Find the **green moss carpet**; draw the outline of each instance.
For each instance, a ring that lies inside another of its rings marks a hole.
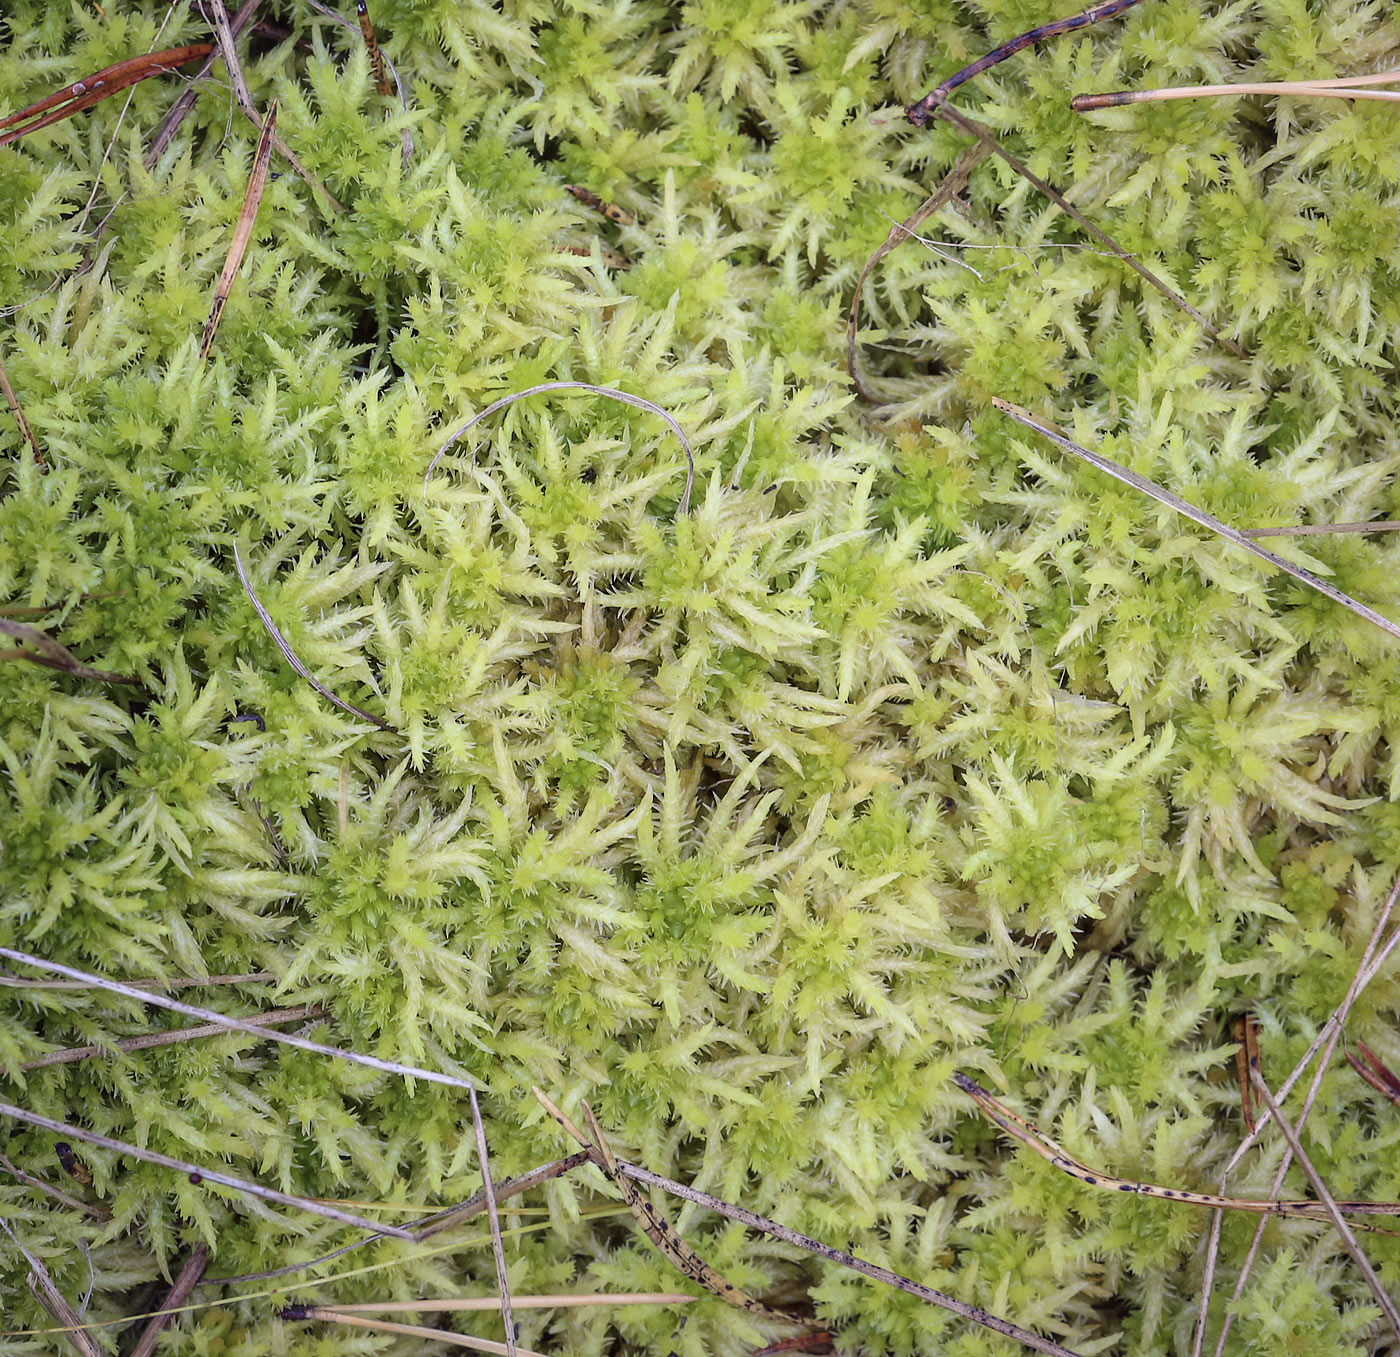
[[[1237,357],[995,157],[874,271],[863,292],[860,401],[845,367],[846,321],[861,265],[974,143],[944,122],[913,128],[902,107],[997,43],[1074,9],[1037,0],[374,0],[370,11],[405,97],[379,95],[360,31],[286,0],[238,41],[252,100],[322,190],[277,156],[208,360],[198,348],[259,143],[217,59],[169,145],[144,165],[156,126],[201,69],[188,63],[0,148],[0,357],[43,459],[0,407],[0,696],[0,944],[121,981],[257,977],[178,989],[176,997],[238,1017],[314,1004],[284,1032],[477,1081],[497,1180],[575,1149],[529,1092],[537,1084],[577,1119],[586,1097],[620,1154],[1093,1355],[1187,1353],[1204,1278],[1209,1211],[1089,1188],[1009,1140],[951,1080],[963,1070],[1102,1173],[1208,1193],[1243,1135],[1232,1020],[1258,1015],[1262,1074],[1276,1089],[1343,998],[1400,864],[1398,643],[1370,623],[1017,426],[990,403],[1012,400],[1236,528],[1400,519],[1400,127],[1390,104],[1242,95],[1073,114],[1072,92],[1343,76],[1399,65],[1400,29],[1379,4],[1160,0],[1010,58],[954,98],[1248,353]],[[112,1043],[193,1021],[98,989],[0,986],[0,1103],[400,1225],[481,1185],[465,1096],[237,1033],[123,1052]],[[126,1352],[192,1248],[207,1244],[209,1279],[290,1266],[361,1237],[355,1229],[77,1142],[90,1187],[63,1173],[50,1129],[0,1122],[0,1354],[74,1352],[26,1284],[38,1259],[104,1353]],[[685,1283],[593,1168],[516,1198],[501,1222],[514,1292],[694,1291],[693,1305],[520,1310],[520,1343],[544,1353],[728,1357],[792,1334]],[[306,1273],[196,1291],[159,1342],[170,1357],[448,1352],[426,1339],[278,1318],[284,1304],[494,1294],[496,1269],[483,1217],[419,1246],[384,1238]],[[929,1304],[657,1195],[678,1230],[734,1285],[834,1328],[841,1353],[1006,1357],[1023,1349]],[[1270,1222],[1228,1336],[1227,1353],[1312,1356],[1384,1350],[1378,1308],[1330,1225]],[[0,16],[0,117],[132,55],[210,40],[198,6],[9,0]],[[1303,1141],[1336,1196],[1400,1198],[1400,1112],[1347,1067],[1338,1047]],[[1381,533],[1268,539],[1267,545],[1380,612],[1400,616],[1400,542]],[[694,447],[695,491],[684,513],[685,450],[660,416],[578,389],[537,394],[481,421],[424,477],[450,430],[497,398],[549,381],[613,386],[663,407]],[[1362,995],[1346,1031],[1400,1068],[1399,985],[1387,970]],[[1212,1353],[1256,1220],[1225,1218],[1205,1349]],[[1229,1181],[1234,1196],[1267,1197],[1285,1145],[1268,1129]],[[383,726],[331,704],[284,659],[237,577],[235,547],[260,602],[314,679]],[[499,1315],[392,1316],[501,1341]],[[1360,1237],[1384,1284],[1400,1289],[1400,1238]],[[1315,1195],[1295,1165],[1283,1195]],[[92,1043],[89,1059],[32,1063]]]

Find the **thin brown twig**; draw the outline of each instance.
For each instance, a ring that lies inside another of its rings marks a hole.
[[[105,1044],[93,1044],[56,1050],[20,1065],[21,1070],[30,1070],[79,1061],[93,1057],[110,1055],[113,1051],[128,1052],[150,1049],[209,1037],[229,1035],[227,1027],[221,1024],[210,1023],[186,1028],[115,1039]],[[251,1025],[260,1026],[294,1022],[325,1016],[326,1010],[320,1004],[308,1004],[249,1016],[246,1020]]]
[[[167,1327],[175,1312],[182,1307],[202,1276],[208,1260],[209,1250],[205,1244],[199,1242],[193,1249],[162,1303],[161,1311],[150,1318],[129,1357],[154,1357],[161,1333]]]
[[[878,398],[865,382],[859,371],[857,348],[857,337],[864,285],[872,271],[887,254],[913,235],[917,227],[949,203],[965,188],[972,171],[993,153],[984,143],[962,151],[936,191],[903,222],[892,226],[885,240],[866,261],[856,281],[848,318],[846,333],[847,367],[854,386],[861,397],[872,404],[879,404]]]
[[[811,1319],[766,1305],[729,1282],[688,1244],[634,1185],[619,1173],[617,1160],[589,1105],[585,1102],[582,1106],[592,1132],[591,1140],[538,1088],[534,1088],[536,1098],[573,1139],[589,1150],[592,1161],[619,1191],[648,1238],[678,1271],[724,1301],[760,1318],[809,1328],[818,1327]]]
[[[511,1301],[510,1288],[496,1198],[491,1177],[488,1146],[476,1091],[473,1087],[468,1094],[477,1148],[479,1165],[483,1181],[482,1193],[484,1197],[497,1275],[499,1299],[508,1357],[516,1357],[515,1327]]]
[[[201,336],[199,359],[204,362],[209,357],[225,306],[255,228],[257,214],[266,184],[276,120],[277,102],[275,98],[269,105],[255,152],[243,201],[234,229],[228,253],[216,287],[210,311]]]
[[[1224,335],[1220,327],[1189,303],[1185,298],[1093,222],[1003,145],[985,125],[971,118],[940,98],[934,103],[934,112],[940,117],[981,142],[1035,188],[1059,207],[1110,252],[1120,259],[1224,346],[1241,358],[1247,359],[1251,356],[1241,345]]]
[[[139,687],[143,686],[141,678],[98,670],[81,663],[65,647],[41,630],[28,624],[0,618],[0,633],[21,642],[20,646],[0,652],[0,660],[22,660],[87,680]]]
[[[233,543],[233,552],[236,571],[246,594],[269,636],[295,672],[320,694],[338,708],[388,732],[397,733],[396,728],[389,723],[344,700],[314,677],[297,655],[271,617],[254,590],[237,544]]]
[[[1282,1114],[1261,1073],[1256,1069],[1251,1069],[1251,1078],[1260,1098],[1273,1115],[1276,1125],[1324,1206],[1346,1249],[1353,1259],[1396,1336],[1400,1340],[1400,1313],[1385,1289],[1351,1228],[1341,1214],[1341,1204],[1335,1201],[1303,1147],[1296,1131]]]
[[[128,981],[129,988],[147,990],[171,990],[232,985],[275,982],[277,978],[271,971],[213,976],[205,978],[189,977],[173,977],[164,981]],[[0,987],[51,990],[80,990],[94,987],[86,983],[64,980],[27,979],[0,973]]]
[[[958,71],[921,99],[905,110],[907,119],[916,126],[923,126],[938,104],[957,87],[1026,48],[1093,24],[1120,13],[1136,4],[1141,0],[1101,0],[1094,5],[1078,14],[1044,24],[1014,37]]]
[[[374,1241],[379,1235],[377,1230],[363,1238],[312,1259],[266,1271],[208,1279],[201,1285],[220,1286],[276,1279],[322,1265]],[[590,1160],[588,1153],[582,1151],[558,1161],[554,1161],[513,1179],[495,1185],[495,1195],[498,1203],[534,1187],[562,1176]],[[484,1193],[477,1193],[473,1197],[426,1218],[412,1233],[413,1242],[420,1243],[482,1213],[486,1209]]]
[[[36,464],[42,467],[46,464],[41,448],[29,424],[2,362],[0,362],[0,389],[15,419],[22,437],[30,446]]]
[[[1072,1157],[1054,1140],[1012,1111],[970,1078],[960,1072],[953,1075],[954,1082],[970,1096],[988,1119],[1057,1168],[1088,1185],[1101,1189],[1143,1196],[1172,1203],[1233,1210],[1257,1214],[1325,1221],[1330,1215],[1327,1204],[1319,1201],[1240,1198],[1201,1193],[1125,1179],[1090,1168]],[[1348,1200],[1333,1204],[1349,1213],[1400,1216],[1400,1201],[1386,1202]]]
[[[367,0],[357,0],[357,16],[371,68],[376,84],[376,91],[382,97],[388,97],[392,92],[383,54],[376,35],[373,23],[368,12]]]
[[[250,1022],[153,993],[8,947],[0,947],[0,957],[73,979],[84,981],[103,990],[219,1025],[231,1030],[245,1031],[262,1038],[401,1077],[418,1079],[465,1091],[474,1086],[469,1080],[442,1072],[382,1059],[355,1051],[331,1046],[269,1028],[261,1028]],[[384,1233],[399,1233],[384,1226]]]
[[[1239,1016],[1234,1025],[1234,1037],[1238,1045],[1236,1056],[1237,1074],[1240,1088],[1242,1117],[1248,1130],[1252,1132],[1255,1128],[1255,1110],[1253,1089],[1250,1079],[1250,1071],[1260,1069],[1260,1060],[1258,1042],[1258,1018],[1251,1012]]]
[[[378,44],[376,39],[376,48],[380,59],[385,65],[396,89],[401,107],[405,115],[410,111],[405,87],[395,64]],[[325,17],[353,32],[357,28],[350,21],[318,0],[306,0],[311,8]],[[410,128],[406,126],[400,132],[402,164],[405,172],[410,165],[415,148],[415,144]]]
[[[1357,1042],[1364,1061],[1351,1052],[1347,1052],[1346,1058],[1349,1064],[1362,1079],[1388,1099],[1393,1105],[1400,1106],[1400,1080],[1375,1054],[1364,1042]]]
[[[615,225],[628,226],[636,224],[637,219],[634,214],[615,204],[604,200],[592,190],[580,185],[566,184],[564,190],[585,206],[597,212]]]
[[[554,1295],[516,1295],[512,1297],[513,1308],[521,1310],[560,1308],[581,1308],[620,1305],[682,1304],[694,1302],[697,1298],[686,1293],[649,1292],[645,1293],[574,1293]],[[421,1299],[406,1301],[382,1301],[346,1304],[336,1303],[331,1307],[339,1313],[435,1313],[492,1311],[500,1308],[500,1296],[466,1298],[458,1297]]]
[[[1400,626],[1310,572],[1261,546],[1239,530],[1229,526],[1156,483],[1121,465],[1072,441],[1060,431],[1019,406],[998,397],[992,397],[992,404],[1022,425],[1039,433],[1064,450],[1070,452],[1100,470],[1253,554],[1400,640]]]
[[[209,11],[214,23],[218,49],[230,76],[236,103],[243,115],[255,126],[263,127],[264,119],[257,114],[237,52],[235,39],[224,0],[209,0]],[[274,130],[272,134],[272,144],[294,172],[310,187],[321,192],[329,201],[337,213],[344,214],[345,208],[323,183],[307,171],[298,158]]]

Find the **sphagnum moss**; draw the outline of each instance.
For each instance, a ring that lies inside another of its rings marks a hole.
[[[872,418],[843,373],[844,319],[861,265],[968,144],[944,124],[913,130],[899,110],[978,54],[1072,5],[828,3],[375,0],[373,22],[408,91],[408,112],[378,94],[360,37],[291,2],[242,51],[253,98],[345,215],[276,162],[208,363],[196,352],[258,139],[216,76],[150,172],[141,156],[181,81],[160,77],[0,150],[0,353],[46,463],[0,411],[0,613],[40,626],[92,669],[141,677],[140,693],[0,661],[0,938],[63,962],[127,979],[273,972],[282,983],[206,989],[201,1000],[234,1014],[323,1003],[322,1036],[383,1058],[465,1071],[479,1081],[498,1180],[567,1152],[528,1094],[590,1100],[621,1153],[1089,1351],[1163,1355],[1187,1346],[1203,1268],[1204,1215],[1156,1200],[1103,1198],[1001,1139],[949,1081],[963,1067],[1103,1172],[1209,1192],[1242,1132],[1228,1058],[1230,1018],[1252,1008],[1274,1086],[1343,995],[1400,853],[1392,642],[1372,626],[1016,431],[989,398],[1022,404],[1235,527],[1394,518],[1400,305],[1400,131],[1388,109],[1251,97],[1071,114],[1075,90],[1327,77],[1394,65],[1400,31],[1366,6],[1148,0],[1117,21],[1016,55],[957,92],[963,106],[1250,352],[1235,358],[994,160],[977,168],[963,197],[882,262],[867,286],[863,365],[891,405]],[[463,1099],[238,1035],[20,1071],[43,1052],[177,1025],[112,995],[20,988],[0,1008],[4,1100],[300,1194],[426,1207],[468,1196],[479,1182]],[[85,1156],[106,1224],[0,1174],[0,1210],[67,1296],[103,1325],[135,1312],[201,1239],[214,1277],[267,1270],[342,1243],[341,1232],[96,1149]],[[812,1302],[845,1351],[971,1355],[1011,1349],[939,1311],[685,1209],[675,1221],[725,1278],[781,1307]],[[1302,1221],[1273,1226],[1229,1340],[1236,1353],[1362,1353],[1376,1340],[1370,1298],[1330,1231]],[[3,15],[0,104],[8,112],[134,53],[208,39],[197,12],[141,1],[82,7],[13,0]],[[518,1291],[668,1290],[676,1277],[640,1233],[605,1216],[599,1179],[551,1183],[505,1239]],[[687,1310],[519,1311],[522,1344],[557,1352],[744,1353],[759,1339],[754,1320],[708,1297]],[[1400,1196],[1396,1114],[1341,1067],[1308,1122],[1309,1154],[1338,1196]],[[320,1337],[242,1289],[203,1291],[162,1340],[169,1354],[426,1350],[420,1339]],[[297,1299],[489,1293],[491,1249],[475,1234],[434,1254],[384,1240]],[[503,395],[553,380],[621,387],[668,409],[696,448],[693,510],[680,517],[681,454],[660,420],[580,391],[507,409],[425,486],[422,473],[446,429]],[[1374,608],[1395,608],[1398,542],[1390,535],[1270,543]],[[248,550],[260,599],[312,673],[395,731],[331,708],[284,664],[233,573],[233,545]],[[1363,996],[1352,1030],[1397,1064],[1396,983],[1382,976]],[[0,1252],[5,1331],[49,1326],[9,1241]],[[18,1170],[59,1181],[52,1135],[10,1126],[3,1151]],[[1400,1244],[1364,1236],[1383,1283],[1400,1285]],[[1272,1148],[1233,1179],[1239,1196],[1268,1189]],[[1230,1282],[1251,1223],[1227,1220],[1221,1262]],[[566,192],[578,184],[636,220],[604,220]],[[4,1334],[0,1352],[54,1352],[59,1339]],[[461,1330],[499,1337],[488,1316],[454,1316]]]

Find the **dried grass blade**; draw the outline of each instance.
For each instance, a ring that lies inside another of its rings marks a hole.
[[[103,990],[215,1024],[230,1030],[245,1031],[261,1038],[403,1077],[420,1079],[465,1091],[473,1086],[468,1080],[440,1072],[403,1064],[316,1042],[202,1008],[89,973],[7,947],[0,947],[0,956],[45,971],[85,982]],[[385,1227],[380,1231],[412,1238],[411,1232],[402,1232]]]
[[[40,446],[24,413],[2,362],[0,362],[0,389],[16,420],[21,436],[30,446],[35,462],[42,467],[45,462]]]
[[[1334,1200],[1321,1177],[1303,1148],[1297,1133],[1283,1115],[1260,1072],[1252,1068],[1251,1077],[1259,1097],[1273,1115],[1276,1124],[1325,1208],[1347,1251],[1353,1259],[1396,1336],[1400,1340],[1400,1313],[1385,1289],[1351,1228],[1341,1215],[1342,1204]]]
[[[990,147],[980,142],[977,146],[963,150],[936,191],[903,222],[892,227],[886,239],[866,261],[856,281],[848,318],[846,334],[847,367],[854,386],[862,398],[873,404],[879,404],[877,396],[866,384],[860,373],[857,358],[857,338],[864,286],[870,274],[883,258],[912,235],[921,224],[954,199],[966,185],[973,170],[992,155]]]
[[[1069,103],[1072,111],[1080,113],[1135,104],[1205,97],[1225,97],[1241,95],[1257,95],[1306,98],[1342,98],[1393,101],[1400,99],[1400,92],[1380,90],[1371,87],[1400,82],[1400,69],[1363,76],[1296,81],[1226,84],[1172,87],[1147,90],[1124,90],[1098,94],[1076,94]]]
[[[624,1161],[618,1161],[618,1171],[623,1177],[655,1187],[822,1258],[938,1306],[964,1319],[989,1329],[1026,1347],[1053,1357],[1082,1357],[1078,1353],[986,1311],[828,1245],[764,1217],[704,1192]]]
[[[604,1306],[669,1305],[695,1302],[696,1297],[683,1293],[649,1292],[645,1293],[574,1293],[554,1295],[516,1295],[511,1298],[515,1309],[581,1308]],[[331,1307],[339,1313],[431,1313],[493,1311],[500,1308],[499,1296],[463,1298],[459,1297],[416,1300],[337,1304]]]
[[[163,1301],[160,1312],[152,1316],[145,1327],[136,1346],[131,1351],[128,1357],[154,1357],[160,1336],[178,1310],[182,1307],[200,1280],[207,1264],[209,1254],[207,1246],[202,1243],[195,1246]]]
[[[504,1344],[440,1329],[382,1321],[370,1320],[357,1315],[342,1312],[330,1307],[308,1306],[292,1306],[278,1313],[285,1319],[316,1320],[361,1328],[377,1332],[425,1339],[440,1344],[495,1354],[507,1354],[511,1351]],[[513,1349],[521,1357],[545,1357],[532,1349]]]
[[[228,252],[215,292],[210,312],[202,334],[199,355],[201,362],[209,357],[218,327],[233,284],[253,234],[257,215],[266,184],[276,120],[277,102],[274,98],[268,109],[254,155],[247,186]]]
[[[1118,464],[1075,443],[1060,432],[1022,408],[995,396],[991,403],[1022,425],[1039,433],[1064,450],[1072,453],[1100,470],[1241,547],[1399,639],[1400,626],[1316,576],[1261,546],[1241,531],[1229,526],[1157,484]]]
[[[115,1039],[107,1045],[93,1044],[53,1051],[19,1066],[23,1070],[43,1068],[109,1054],[113,1051],[132,1052],[214,1036],[227,1035],[227,1028],[218,1024],[210,1023],[188,1028]],[[300,1021],[324,1016],[326,1011],[320,1004],[309,1004],[249,1016],[245,1021],[257,1027]]]
[[[209,13],[214,25],[218,49],[228,72],[238,105],[245,110],[252,110],[254,106],[249,88],[238,57],[235,39],[225,5],[223,0],[209,0]]]
[[[685,1276],[732,1305],[765,1319],[811,1328],[816,1327],[810,1319],[766,1306],[729,1282],[687,1244],[633,1183],[619,1172],[618,1163],[590,1108],[585,1102],[584,1110],[594,1134],[591,1140],[539,1089],[534,1088],[535,1096],[567,1133],[591,1152],[593,1162],[616,1187],[646,1235],[661,1253]]]
[[[534,395],[558,390],[580,390],[612,399],[640,410],[660,416],[674,432],[682,446],[687,461],[687,473],[684,491],[677,509],[677,516],[689,512],[695,475],[695,463],[690,443],[678,422],[662,407],[650,401],[615,388],[588,383],[571,381],[554,381],[540,384],[498,399],[460,425],[441,445],[426,470],[424,480],[426,485],[443,457],[456,442],[478,423],[497,411]]]
[[[489,1153],[476,1090],[472,1088],[468,1094],[483,1184],[482,1191],[485,1201],[497,1277],[500,1307],[509,1357],[516,1357],[514,1322],[508,1274],[497,1206],[490,1170]]]
[[[81,663],[62,645],[37,628],[23,623],[0,618],[0,635],[5,635],[22,642],[21,647],[0,652],[0,660],[23,660],[88,680],[141,687],[143,682],[137,677],[117,674],[94,669]],[[22,646],[30,646],[33,650],[26,650]]]
[[[236,571],[246,593],[266,631],[295,672],[320,694],[338,708],[383,730],[396,733],[396,728],[385,721],[342,699],[315,678],[298,657],[254,591],[236,542],[233,548]]]
[[[373,1222],[356,1214],[311,1199],[295,1196],[216,1170],[181,1161],[124,1141],[106,1136],[5,1103],[0,1103],[0,1116],[57,1133],[190,1176],[194,1182],[206,1181],[281,1205],[319,1215],[364,1229],[412,1241],[412,1232],[403,1228]]]

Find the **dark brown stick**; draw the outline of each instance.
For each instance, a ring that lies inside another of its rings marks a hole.
[[[116,1039],[106,1045],[96,1044],[57,1050],[21,1065],[24,1070],[43,1068],[109,1054],[114,1050],[128,1052],[149,1049],[214,1036],[229,1035],[227,1027],[211,1023],[187,1028]],[[249,1016],[245,1021],[256,1026],[286,1023],[324,1016],[326,1010],[316,1003]]]
[[[174,1314],[186,1301],[202,1276],[208,1260],[208,1248],[201,1242],[195,1246],[162,1303],[161,1311],[151,1317],[129,1357],[154,1357],[160,1335],[168,1325]]]
[[[139,678],[95,669],[81,663],[66,648],[42,631],[30,625],[0,618],[0,635],[8,636],[20,642],[20,647],[0,652],[0,660],[24,660],[83,679],[141,687],[142,683]]]
[[[960,70],[906,110],[906,117],[916,126],[923,126],[933,110],[952,90],[1023,49],[1090,25],[1117,14],[1137,4],[1141,0],[1103,0],[1076,15],[1048,23],[1023,33],[998,46],[981,58]]]
[[[35,462],[42,467],[45,462],[40,446],[26,418],[6,372],[3,363],[0,361],[0,389],[16,420],[21,435],[31,448]]]

